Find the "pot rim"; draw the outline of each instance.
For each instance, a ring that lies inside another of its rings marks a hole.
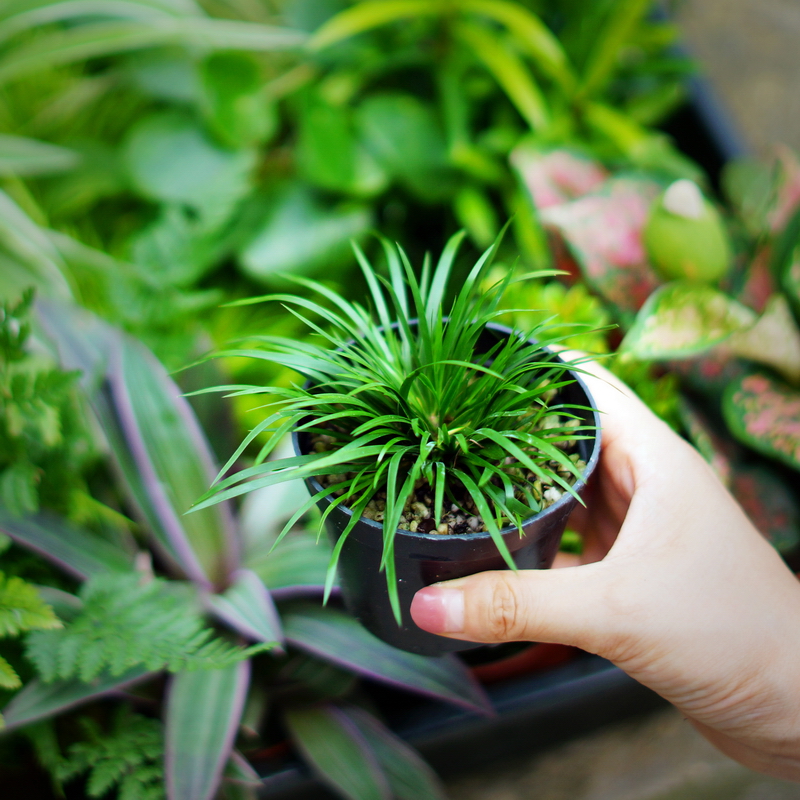
[[[594,443],[581,478],[572,487],[579,495],[591,476],[599,460],[601,448],[601,423],[598,409],[594,406],[594,398],[579,373],[569,368],[570,373],[587,397],[594,421],[595,429]],[[427,541],[440,541],[489,539],[493,535],[487,531],[482,531],[457,534],[439,534],[418,532],[397,528],[394,534]],[[529,525],[533,520],[543,518],[560,512],[561,508],[575,501],[573,495],[565,492],[558,501],[522,521],[521,528]],[[498,323],[491,322],[486,324],[485,328],[508,335],[520,335],[520,332]],[[382,533],[383,524],[361,515],[360,522]],[[313,475],[305,479],[313,485],[315,493],[325,488]],[[500,529],[500,535],[504,536],[512,532],[519,532],[517,525],[509,525]],[[292,441],[296,452],[301,453],[298,432],[292,430]],[[550,353],[565,364],[559,353],[546,346],[542,346],[542,350]],[[339,509],[352,518],[353,512],[349,506],[340,505]],[[391,327],[396,327],[398,323],[393,323]],[[536,343],[532,338],[527,340]]]

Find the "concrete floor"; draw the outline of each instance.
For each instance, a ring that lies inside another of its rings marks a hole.
[[[800,800],[800,785],[767,778],[744,768],[717,752],[675,710],[667,709],[642,719],[612,726],[525,761],[504,764],[448,783],[449,794],[455,800]],[[774,143],[782,142],[800,150],[800,0],[676,0],[676,12],[688,49],[698,60],[748,147],[755,153],[766,154]]]

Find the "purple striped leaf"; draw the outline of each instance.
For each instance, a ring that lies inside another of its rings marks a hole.
[[[168,800],[212,800],[219,786],[224,768],[231,755],[234,740],[241,718],[250,677],[250,661],[243,661],[223,669],[182,672],[172,677],[169,684],[166,704],[165,753],[165,769]]]
[[[738,379],[728,386],[723,399],[723,412],[727,425],[736,438],[759,452],[776,459],[800,471],[800,392],[764,374],[756,373]]]
[[[377,719],[363,709],[351,706],[346,706],[342,709],[369,742],[390,785],[392,797],[398,800],[447,800],[444,788],[436,774],[417,752],[390,731]]]
[[[463,663],[453,656],[427,657],[409,653],[395,648],[372,635],[353,618],[338,610],[312,606],[297,606],[283,614],[284,633],[288,642],[296,647],[370,679],[393,685],[417,693],[434,697],[481,713],[492,713],[491,702]]]
[[[156,675],[140,666],[114,677],[106,673],[89,683],[75,680],[47,683],[37,680],[30,681],[11,701],[2,711],[6,731],[26,725],[36,721],[54,716],[62,712],[103,696],[142,682]]]
[[[227,503],[186,516],[182,515],[207,488],[216,473],[209,448],[189,405],[157,359],[143,345],[85,311],[67,305],[40,301],[37,305],[40,321],[58,350],[63,367],[84,372],[82,383],[132,498],[167,564],[203,586],[224,585],[230,571],[237,565],[236,534]]]
[[[20,545],[44,557],[72,576],[81,580],[111,572],[130,572],[133,568],[133,560],[130,554],[110,542],[56,517],[45,513],[27,517],[16,517],[0,509],[0,530]]]
[[[253,788],[260,788],[263,784],[260,776],[245,757],[236,750],[233,750],[225,768],[223,777],[225,782]]]
[[[293,743],[298,747],[313,770],[323,781],[349,800],[393,800],[389,783],[381,768],[370,743],[355,723],[340,708],[330,703],[313,706],[288,707],[284,709],[284,720],[292,736]]]
[[[301,533],[288,535],[272,552],[268,546],[259,547],[247,553],[244,560],[245,566],[252,570],[274,592],[285,587],[290,588],[324,586],[331,552],[327,538],[316,544],[314,536]]]
[[[270,593],[256,574],[249,570],[239,570],[233,577],[231,586],[222,594],[208,596],[206,602],[209,608],[222,622],[241,635],[252,641],[282,643],[283,637],[280,618]]]

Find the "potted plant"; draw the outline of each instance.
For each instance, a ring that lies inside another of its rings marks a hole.
[[[568,516],[599,456],[599,429],[591,397],[573,368],[549,348],[558,341],[543,323],[524,334],[495,324],[504,291],[512,281],[510,271],[488,288],[483,280],[500,243],[500,236],[473,267],[449,307],[445,300],[446,286],[462,235],[451,237],[435,269],[426,261],[419,281],[402,249],[383,242],[390,278],[381,279],[359,249],[355,247],[375,314],[308,279],[293,279],[322,296],[334,308],[291,294],[276,294],[237,302],[281,301],[303,319],[299,309],[312,311],[329,325],[329,330],[305,320],[325,341],[324,347],[270,336],[260,337],[261,349],[236,349],[217,354],[262,358],[293,367],[307,379],[304,386],[280,387],[238,386],[234,392],[275,394],[277,408],[251,431],[220,474],[224,474],[251,441],[266,430],[274,434],[253,465],[219,481],[195,506],[197,510],[258,488],[297,478],[306,479],[311,497],[286,526],[283,533],[316,502],[323,510],[322,519],[335,543],[325,590],[331,590],[338,564],[346,605],[369,630],[398,647],[430,655],[474,646],[429,634],[416,627],[407,612],[415,592],[427,584],[490,569],[550,567]],[[270,461],[265,460],[282,435],[292,430],[297,456]]]

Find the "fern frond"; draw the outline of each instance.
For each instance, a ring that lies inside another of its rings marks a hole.
[[[85,719],[81,721],[88,740],[76,743],[70,747],[67,755],[54,771],[60,781],[69,781],[88,771],[86,790],[90,798],[104,797],[112,789],[117,786],[119,800],[164,800],[163,753],[164,749],[162,724],[158,721],[132,713],[124,707],[115,719],[111,732],[104,732],[91,720]]]
[[[7,577],[0,571],[0,637],[16,636],[25,631],[37,629],[51,629],[60,628],[62,624],[53,611],[40,597],[35,587],[17,576]]]
[[[22,685],[19,677],[11,665],[0,655],[0,687],[7,689],[17,689]]]
[[[99,576],[87,582],[80,593],[84,602],[83,610],[62,630],[38,631],[28,635],[25,652],[45,682],[75,678],[88,683],[105,671],[118,675],[135,666],[141,665],[152,671],[167,670],[173,672],[187,669],[220,668],[244,659],[257,652],[269,649],[270,645],[258,645],[244,649],[218,637],[206,626],[198,610],[194,592],[188,585],[158,580],[140,586],[137,575],[125,576]]]

